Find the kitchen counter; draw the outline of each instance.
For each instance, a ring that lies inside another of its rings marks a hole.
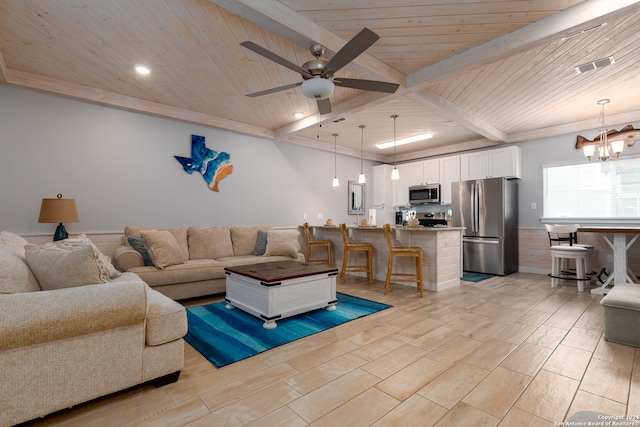
[[[464,227],[423,227],[393,226],[393,236],[398,246],[417,246],[423,249],[423,285],[425,290],[437,291],[459,285],[462,274],[462,236]],[[354,241],[371,243],[373,247],[373,273],[375,279],[385,282],[388,262],[388,249],[382,226],[358,226],[352,225],[348,227],[350,236]],[[341,269],[343,253],[343,243],[339,226],[312,226],[315,234],[319,239],[332,241],[332,264]],[[413,272],[415,268],[414,260],[399,256],[394,261],[394,272]],[[350,257],[360,255],[351,253]],[[364,277],[364,273],[356,273]]]

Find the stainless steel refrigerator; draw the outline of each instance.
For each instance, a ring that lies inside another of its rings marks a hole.
[[[473,272],[497,275],[506,275],[518,271],[518,209],[517,182],[502,178],[485,179],[456,182],[452,184],[452,214],[453,226],[466,227],[463,233],[463,270]]]

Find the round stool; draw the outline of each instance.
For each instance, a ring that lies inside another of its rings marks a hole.
[[[552,288],[558,287],[558,279],[563,279],[576,280],[579,292],[584,292],[584,282],[591,280],[587,274],[587,267],[589,254],[589,250],[585,247],[564,245],[550,246],[550,252],[552,259],[552,271],[550,275],[552,279]],[[567,274],[568,267],[563,267],[564,263],[568,264],[571,260],[575,260],[576,268],[576,274]]]

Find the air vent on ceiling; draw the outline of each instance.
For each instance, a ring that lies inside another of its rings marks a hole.
[[[615,60],[613,56],[608,56],[610,57],[603,58],[590,62],[576,66],[575,70],[577,74],[581,74],[585,72],[601,68],[615,63]]]
[[[340,118],[335,120],[334,119],[333,123],[338,123],[347,119],[343,118]]]

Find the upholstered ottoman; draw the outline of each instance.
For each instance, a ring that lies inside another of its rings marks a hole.
[[[636,347],[640,347],[640,284],[616,284],[601,301],[603,308],[605,329],[604,334],[604,338],[609,341],[620,343]]]

